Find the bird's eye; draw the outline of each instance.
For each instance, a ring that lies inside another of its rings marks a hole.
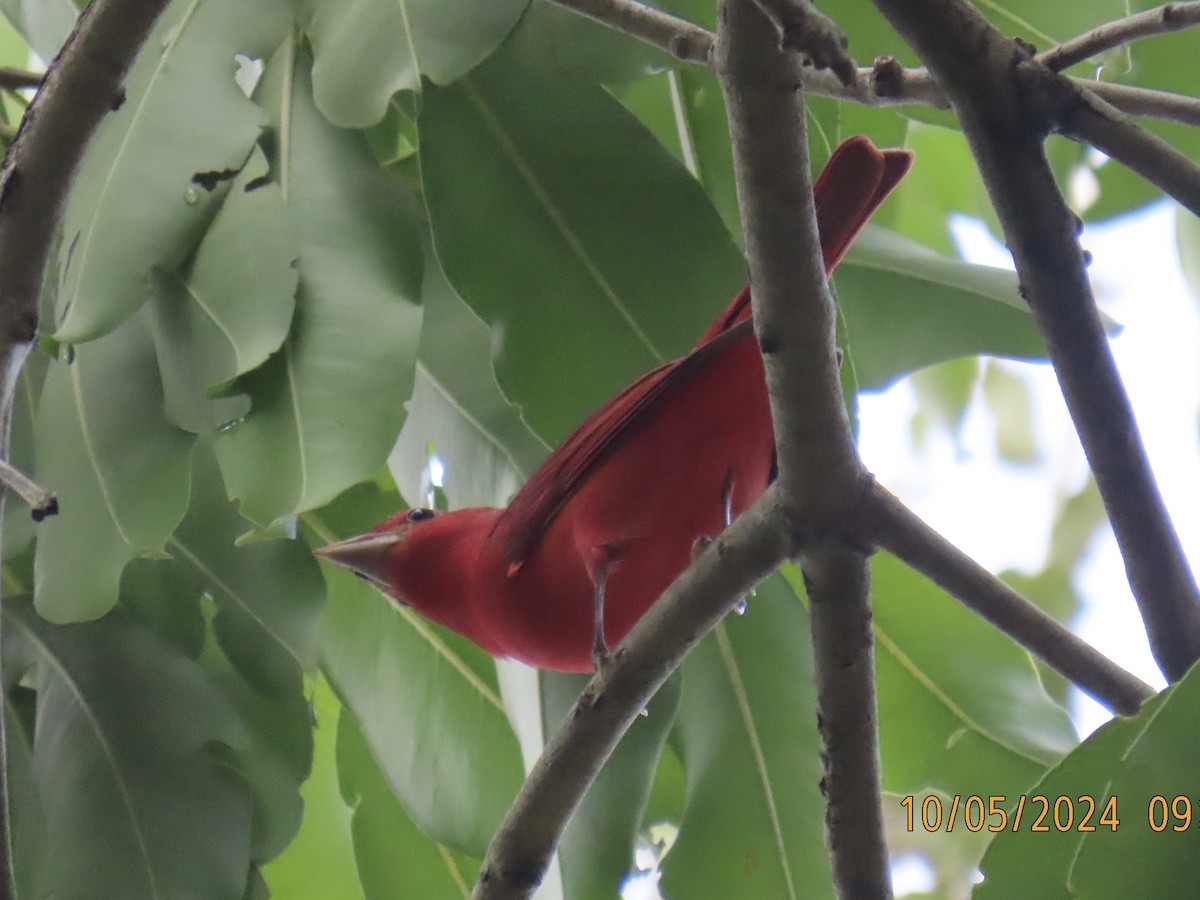
[[[415,508],[408,511],[406,519],[410,522],[418,522],[432,518],[437,514],[434,510],[423,508]]]

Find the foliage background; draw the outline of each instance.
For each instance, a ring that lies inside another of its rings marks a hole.
[[[487,842],[542,740],[568,711],[582,681],[505,664],[311,558],[308,547],[362,531],[403,504],[500,505],[587,412],[653,364],[684,352],[745,279],[724,115],[714,77],[539,0],[255,0],[176,0],[133,68],[123,104],[104,122],[77,177],[45,294],[41,350],[23,372],[13,459],[58,493],[63,513],[34,529],[16,503],[5,514],[4,662],[18,883],[22,897],[457,897],[466,895]],[[1127,817],[1117,833],[1003,834],[987,850],[983,897],[1113,896],[1173,896],[1198,881],[1193,832],[1154,834],[1143,823],[1149,796],[1195,796],[1195,679],[1186,679],[1134,721],[1116,723],[1077,749],[1062,682],[929,583],[886,556],[873,563],[883,771],[897,850],[914,845],[936,863],[941,881],[930,897],[962,897],[990,834],[906,832],[900,797],[1028,794],[1119,796]],[[745,615],[719,626],[635,725],[572,824],[559,857],[562,896],[612,898],[653,822],[680,826],[660,873],[665,897],[829,897],[805,596],[795,572],[764,583]],[[915,429],[955,429],[979,389],[999,422],[999,451],[1018,462],[1027,451],[1022,383],[973,355],[1037,359],[1042,347],[1010,274],[956,260],[947,222],[953,212],[993,219],[963,140],[949,115],[919,106],[891,112],[811,98],[808,123],[815,164],[850,133],[915,148],[920,162],[838,271],[848,401],[915,371]],[[1101,518],[1091,485],[1061,500],[1047,567],[1019,586],[1062,621],[1077,609],[1071,574]],[[1185,31],[1117,52],[1084,74],[1186,93],[1199,39]],[[2,0],[1,63],[53,58],[76,13],[69,0]],[[993,22],[1043,48],[1127,11],[1124,4],[1005,2],[987,7]],[[1065,187],[1092,177],[1099,190],[1081,215],[1101,221],[1156,199],[1140,178],[1053,138],[1052,157]],[[873,8],[832,0],[821,7],[845,27],[860,62],[886,52],[914,61]],[[712,0],[655,4],[712,27]],[[1196,131],[1151,124],[1189,155],[1200,151]],[[1194,255],[1194,223],[1180,234],[1185,261]],[[24,100],[5,95],[5,114],[15,122]],[[430,454],[445,463],[444,483],[433,483]]]

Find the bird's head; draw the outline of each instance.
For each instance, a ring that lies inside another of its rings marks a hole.
[[[373,527],[370,532],[315,549],[313,554],[342,566],[372,584],[402,604],[411,605],[410,601],[398,591],[404,580],[402,576],[405,557],[412,555],[412,547],[408,546],[412,537],[416,535],[415,543],[420,542],[420,532],[443,513],[421,507],[402,511]]]
[[[316,549],[314,554],[344,567],[375,586],[399,604],[411,607],[495,652],[472,610],[472,598],[479,584],[481,551],[501,510],[486,508],[463,509],[451,512],[415,508],[400,512],[374,527],[370,532]]]

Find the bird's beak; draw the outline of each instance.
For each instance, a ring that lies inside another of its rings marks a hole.
[[[346,568],[390,594],[392,590],[384,575],[383,564],[387,552],[403,539],[394,533],[383,532],[366,534],[324,546],[313,551],[315,555],[322,557]]]

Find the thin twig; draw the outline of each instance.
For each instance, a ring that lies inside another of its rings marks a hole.
[[[1049,70],[1035,57],[1018,61],[1014,68],[1014,75],[1024,98],[1029,124],[1036,128],[1042,123],[1055,130],[1096,147],[1148,180],[1195,214],[1200,216],[1200,166],[1164,140],[1146,129],[1089,90]]]
[[[1024,65],[1020,52],[965,0],[874,0],[878,6],[947,90],[984,180],[1015,261],[1023,292],[1046,344],[1070,412],[1103,499],[1157,661],[1172,682],[1180,678],[1200,655],[1200,594],[1154,478],[1093,297],[1077,235],[1078,223],[1059,193],[1041,143],[1046,129],[1053,126],[1013,70]],[[1027,64],[1045,70],[1030,59]]]
[[[1200,126],[1200,99],[1186,95],[1128,85],[1079,79],[1071,79],[1075,84],[1088,90],[1124,113],[1194,126]]]
[[[1037,60],[1053,71],[1060,71],[1098,54],[1143,38],[1192,27],[1200,23],[1200,0],[1192,0],[1192,2],[1172,3],[1109,22],[1039,54]]]
[[[855,82],[845,86],[829,73],[805,69],[803,87],[807,93],[877,107],[913,105],[927,105],[939,108],[949,108],[949,102],[939,85],[924,67],[904,68],[892,57],[880,57],[871,68],[859,68]],[[1200,100],[1190,96],[1164,91],[1085,78],[1071,77],[1067,80],[1080,89],[1086,89],[1124,113],[1200,127]]]
[[[780,565],[793,552],[775,488],[770,490],[707,548],[637,623],[614,653],[613,666],[604,679],[594,678],[585,689],[564,727],[550,739],[488,848],[473,896],[477,900],[514,900],[531,896],[545,873],[569,817],[627,729],[690,650],[733,608],[737,600]]]
[[[861,515],[854,518],[862,541],[887,551],[927,577],[1064,676],[1069,681],[1116,713],[1133,716],[1145,700],[1154,695],[1153,689],[1087,644],[944,538],[883,487],[876,483],[870,490]]]
[[[714,40],[712,33],[703,28],[685,20],[646,6],[632,0],[550,0],[555,3],[652,45],[683,61],[707,64]]]
[[[5,460],[0,458],[0,483],[17,493],[30,508],[33,519],[39,521],[58,512],[58,503],[56,497],[29,478]]]
[[[44,76],[43,74],[6,66],[0,66],[0,89],[16,91],[21,90],[38,88],[41,84]]]
[[[924,105],[947,109],[949,103],[939,85],[925,68],[903,68],[891,57],[881,57],[873,66],[854,69],[848,80],[827,68],[805,67],[801,75],[802,90],[814,95],[876,107]],[[686,62],[708,65],[715,36],[710,32],[688,21],[644,6],[634,0],[550,0],[556,3],[658,48]],[[1077,86],[1087,88],[1122,112],[1200,127],[1200,100],[1182,94],[1083,78],[1071,78]]]
[[[78,17],[75,27],[49,71],[6,156],[0,178],[0,371],[4,378],[0,396],[0,459],[8,459],[13,395],[20,369],[35,337],[38,323],[38,303],[49,251],[76,168],[95,129],[120,96],[122,79],[168,0],[93,0]],[[14,894],[7,783],[7,758],[0,760],[0,900],[9,900]],[[0,714],[0,754],[4,753],[4,717]]]
[[[800,79],[801,61],[774,41],[774,27],[753,0],[724,0],[714,62],[724,92],[752,293],[753,317],[764,366],[779,459],[778,485],[793,526],[801,534],[827,537],[810,541],[799,558],[812,604],[812,634],[825,767],[824,785],[830,825],[830,850],[835,889],[840,896],[883,897],[889,894],[888,864],[883,825],[867,554],[838,540],[834,530],[854,506],[865,479],[841,393],[835,337],[836,313],[822,262],[810,181],[803,94],[794,90]]]
[[[1059,130],[1098,149],[1140,175],[1196,215],[1200,217],[1200,166],[1168,142],[1139,125],[1126,115],[1096,96],[1083,92],[1083,102],[1073,104],[1060,121]]]

